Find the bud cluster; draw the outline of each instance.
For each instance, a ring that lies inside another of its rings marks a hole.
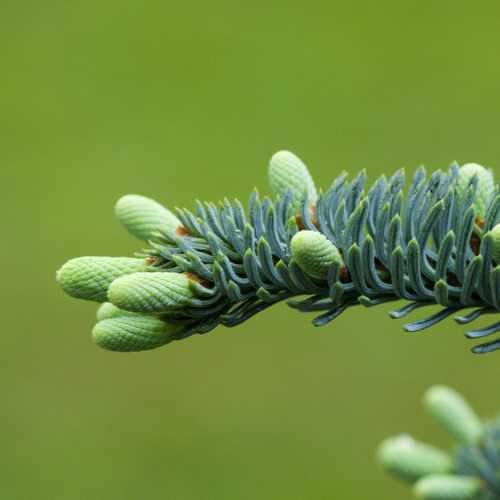
[[[368,189],[364,170],[350,182],[342,173],[326,192],[318,191],[307,167],[295,154],[282,150],[271,157],[268,171],[273,197],[261,199],[254,191],[246,211],[238,200],[217,204],[197,202],[196,210],[178,209],[175,214],[155,201],[140,195],[126,195],[117,202],[114,213],[129,233],[149,246],[135,257],[82,257],[70,260],[57,273],[57,280],[65,291],[73,297],[103,303],[93,335],[97,344],[108,349],[128,351],[154,348],[195,333],[206,333],[219,325],[236,326],[267,307],[284,300],[300,312],[316,311],[322,313],[313,321],[316,326],[327,324],[349,307],[360,304],[369,307],[383,302],[405,299],[411,302],[391,316],[401,318],[423,304],[439,304],[444,308],[429,318],[405,325],[406,331],[418,331],[434,325],[457,310],[478,305],[478,311],[456,318],[459,323],[469,323],[484,313],[500,310],[500,196],[492,172],[476,164],[452,165],[447,172],[437,171],[428,178],[423,168],[418,169],[408,189],[404,190],[404,173],[401,169],[388,179],[383,175]],[[500,323],[468,333],[469,338],[482,338],[500,331]],[[500,348],[500,339],[474,347],[475,352],[488,352]],[[301,295],[310,296],[304,300],[288,300]]]
[[[427,500],[492,500],[500,498],[500,420],[489,422],[482,422],[462,396],[452,389],[444,386],[433,386],[424,396],[424,406],[428,412],[437,422],[455,441],[455,449],[451,454],[431,445],[420,442],[407,435],[402,435],[388,439],[381,444],[378,453],[379,461],[388,472],[412,484],[416,498]]]

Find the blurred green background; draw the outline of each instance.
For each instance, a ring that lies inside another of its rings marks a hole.
[[[307,161],[319,184],[326,186],[342,168],[354,172],[366,166],[371,179],[405,165],[409,174],[422,162],[431,169],[448,166],[451,160],[480,162],[499,171],[500,64],[499,3],[455,1],[397,2],[239,2],[92,1],[83,2],[3,0],[1,4],[0,167],[2,243],[2,314],[0,499],[220,499],[411,499],[409,490],[384,474],[374,461],[375,446],[386,436],[403,431],[448,446],[449,441],[420,410],[421,394],[432,383],[447,383],[466,393],[485,416],[500,409],[500,355],[473,356],[460,328],[450,321],[431,332],[413,336],[403,333],[401,322],[388,319],[389,305],[371,310],[353,309],[327,328],[313,329],[310,315],[301,315],[282,305],[259,315],[238,329],[222,329],[151,352],[123,355],[98,350],[90,340],[96,305],[68,299],[54,282],[55,270],[68,258],[81,255],[129,255],[140,248],[113,219],[113,204],[120,195],[131,192],[149,195],[171,206],[192,206],[195,198],[218,200],[226,195],[246,200],[254,185],[266,192],[266,162],[276,149],[291,149]]]

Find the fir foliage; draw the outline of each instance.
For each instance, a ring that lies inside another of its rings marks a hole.
[[[254,190],[246,211],[238,200],[225,200],[217,204],[197,202],[194,211],[178,208],[176,215],[152,200],[135,195],[121,198],[116,210],[119,220],[139,239],[149,238],[149,247],[139,254],[146,269],[123,269],[100,280],[96,292],[88,283],[95,283],[103,261],[82,260],[87,267],[76,272],[72,261],[71,282],[65,282],[66,272],[58,272],[58,281],[72,296],[111,302],[118,308],[138,313],[158,315],[183,326],[183,338],[195,333],[206,333],[221,325],[233,328],[272,305],[285,300],[297,311],[320,313],[312,322],[317,326],[326,325],[347,309],[357,305],[369,307],[389,301],[405,300],[409,303],[390,315],[399,319],[424,306],[440,305],[442,309],[430,316],[404,325],[407,332],[419,332],[466,308],[475,310],[455,317],[459,324],[468,324],[484,314],[500,312],[500,193],[491,172],[476,164],[453,165],[446,171],[439,170],[428,176],[423,166],[418,169],[406,188],[403,169],[388,178],[382,176],[369,187],[364,170],[350,181],[345,173],[336,178],[328,190],[318,194],[306,165],[290,152],[279,152],[270,160],[269,177],[275,196],[262,198]],[[500,321],[487,327],[466,332],[469,339],[482,339],[500,331]],[[475,345],[473,352],[486,353],[500,348],[500,339]]]
[[[432,446],[418,442],[407,436],[399,436],[388,439],[381,444],[378,455],[379,461],[386,470],[397,477],[411,483],[416,497],[425,500],[491,500],[500,499],[500,419],[482,422],[464,398],[454,390],[444,386],[434,386],[429,389],[424,398],[424,405],[434,419],[455,441],[455,448],[450,454]]]

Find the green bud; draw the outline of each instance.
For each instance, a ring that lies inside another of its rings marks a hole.
[[[117,317],[126,316],[135,316],[138,314],[136,313],[120,309],[115,306],[109,302],[105,302],[98,308],[97,315],[97,320],[100,321]]]
[[[403,479],[410,481],[414,481],[429,474],[450,472],[453,467],[453,462],[450,456],[441,450],[430,445],[418,442],[408,435],[401,435],[385,440],[379,448],[378,457],[380,462],[385,469]]]
[[[500,224],[498,224],[490,231],[493,241],[493,259],[497,265],[500,265]]]
[[[269,165],[269,180],[272,191],[276,195],[282,195],[288,191],[292,192],[297,203],[303,201],[306,191],[310,203],[313,204],[317,201],[317,194],[314,182],[306,166],[297,156],[290,152],[286,151],[279,151],[272,156]]]
[[[98,322],[95,326],[92,332],[92,336],[97,345],[107,350],[124,352],[129,351],[139,351],[151,349],[162,346],[176,339],[179,333],[183,331],[183,326],[171,324],[151,316],[137,316],[124,316],[106,319]]]
[[[107,299],[107,292],[110,285],[115,279],[125,275],[141,271],[154,270],[145,263],[144,259],[121,257],[81,257],[70,260],[63,265],[56,274],[56,280],[61,285],[65,292],[72,296],[77,298],[99,302],[105,302]]]
[[[314,278],[319,279],[325,279],[332,264],[336,263],[343,265],[342,259],[338,250],[323,234],[316,231],[304,230],[296,233],[291,240],[291,250],[293,258],[304,272]]]
[[[444,475],[436,474],[423,478],[417,482],[414,488],[414,492],[417,498],[424,500],[471,500],[477,498],[482,489],[482,484],[480,480],[474,477],[451,475]]]
[[[175,233],[176,229],[182,225],[179,219],[168,210],[154,200],[143,196],[130,194],[124,196],[117,201],[115,208],[115,213],[118,219],[132,235],[141,240],[146,241],[150,240],[155,232],[160,230],[170,234]]]
[[[457,192],[459,197],[463,198],[473,177],[477,175],[478,183],[476,197],[474,204],[476,210],[477,216],[481,218],[485,215],[487,207],[493,196],[495,191],[495,183],[492,171],[478,164],[473,163],[469,163],[464,165],[459,169],[459,173],[457,181]]]
[[[427,410],[435,420],[461,444],[468,445],[474,445],[478,443],[484,434],[484,428],[482,423],[465,399],[458,393],[452,389],[444,386],[434,386],[427,391],[424,397],[424,404]]]
[[[195,296],[193,282],[184,274],[163,272],[151,273],[138,272],[115,280],[111,285],[108,292],[108,300],[119,308],[134,312],[149,313],[158,313],[176,311],[189,305],[191,301]]]

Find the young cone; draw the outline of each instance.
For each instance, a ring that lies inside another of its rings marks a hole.
[[[107,299],[107,292],[110,285],[115,279],[128,274],[143,271],[154,271],[152,267],[147,265],[143,259],[123,257],[81,257],[70,260],[63,265],[56,274],[56,280],[69,295],[77,298],[99,302],[105,302]]]
[[[115,213],[118,219],[132,235],[141,240],[146,241],[150,240],[155,232],[160,231],[172,234],[182,225],[178,218],[168,210],[152,199],[140,195],[128,194],[119,199],[115,206]]]
[[[482,488],[482,484],[480,480],[472,477],[448,475],[441,475],[437,474],[424,477],[416,483],[414,490],[416,497],[423,500],[470,500],[477,499]]]
[[[317,279],[326,279],[330,267],[335,263],[342,265],[343,261],[337,248],[321,233],[314,231],[304,230],[296,233],[291,240],[291,250],[293,258],[304,272],[310,276]]]
[[[177,325],[171,324],[154,317],[137,315],[135,316],[124,316],[106,319],[97,323],[92,332],[93,338],[97,345],[107,350],[124,352],[148,350],[162,346],[176,339],[183,329],[182,325]]]
[[[297,203],[302,202],[306,193],[311,204],[315,203],[317,199],[317,192],[311,175],[305,164],[295,155],[288,151],[279,151],[273,155],[270,161],[268,170],[271,189],[276,196],[284,194],[291,190]]]
[[[139,272],[115,280],[111,285],[108,292],[109,301],[119,308],[130,311],[144,313],[157,313],[177,311],[189,305],[195,297],[194,282],[184,274],[160,272],[154,274]]]
[[[427,444],[418,442],[408,435],[402,435],[388,439],[381,444],[378,453],[379,460],[385,469],[401,478],[409,481],[413,481],[430,474],[451,472],[453,466],[453,462],[450,456],[439,449]]]
[[[109,302],[105,302],[98,308],[97,315],[97,321],[101,321],[105,319],[109,319],[124,316],[135,316],[138,314],[136,313],[117,308],[116,306]]]
[[[464,165],[459,169],[459,173],[457,181],[457,193],[460,198],[464,197],[474,176],[476,176],[478,181],[476,195],[474,203],[477,215],[479,218],[483,218],[486,212],[488,205],[492,198],[495,190],[495,183],[492,171],[478,164],[473,163],[469,163]]]
[[[424,397],[424,405],[433,418],[460,443],[466,445],[475,445],[482,439],[484,432],[484,426],[478,417],[464,398],[458,393],[452,389],[444,386],[434,386],[427,391]]]

